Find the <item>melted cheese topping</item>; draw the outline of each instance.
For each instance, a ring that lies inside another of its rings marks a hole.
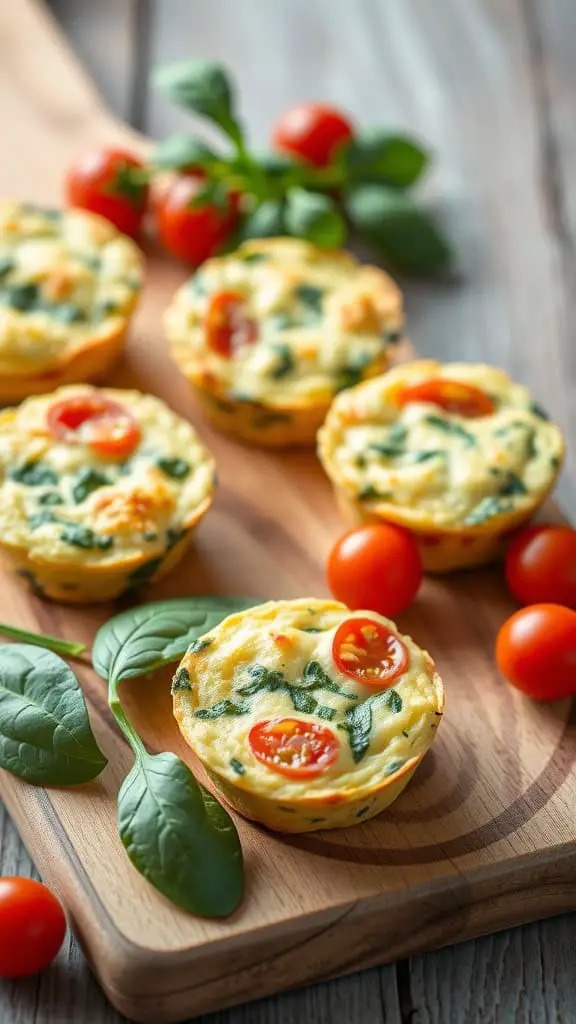
[[[512,511],[535,506],[552,486],[563,458],[564,445],[560,429],[548,420],[525,387],[512,381],[503,371],[489,366],[460,363],[446,364],[422,361],[397,368],[337,397],[319,434],[319,454],[327,472],[337,484],[366,505],[401,509],[408,522],[434,525],[443,528],[478,525]],[[494,414],[477,417],[462,417],[427,402],[415,402],[399,408],[394,398],[399,386],[430,380],[439,377],[468,383],[484,391],[495,402]]]
[[[198,507],[212,494],[215,465],[190,424],[176,415],[158,398],[135,391],[103,390],[86,386],[69,386],[48,395],[28,399],[17,409],[0,413],[0,536],[5,544],[25,547],[33,557],[63,563],[83,562],[109,564],[149,552],[151,560],[160,557],[179,540]],[[47,412],[55,402],[71,396],[101,393],[125,407],[140,426],[141,441],[131,456],[123,462],[97,454],[87,443],[72,444],[56,441],[47,429]]]
[[[380,784],[429,747],[441,718],[442,694],[431,657],[406,636],[401,637],[409,652],[409,665],[388,690],[356,681],[338,670],[331,652],[336,628],[347,619],[366,616],[397,632],[392,622],[372,612],[350,612],[342,603],[302,599],[269,603],[229,617],[194,646],[184,658],[173,682],[175,709],[185,736],[206,765],[238,786],[274,798],[289,800],[308,795],[318,797],[336,792],[351,796]],[[317,723],[334,732],[339,744],[338,758],[317,777],[293,780],[267,767],[253,756],[247,737],[256,722],[286,716]],[[342,728],[348,709],[364,705],[369,717],[366,752],[355,762],[348,731]],[[247,696],[241,692],[253,682],[253,666],[281,673],[297,694],[295,699],[286,687],[263,687]],[[306,667],[316,662],[332,684],[301,690]],[[308,713],[298,710],[301,698],[312,699],[315,710]],[[236,707],[236,713],[217,714],[223,700]]]
[[[365,378],[374,364],[379,364],[390,342],[399,340],[403,323],[401,293],[389,277],[377,267],[361,266],[344,251],[325,252],[299,239],[269,239],[247,242],[231,255],[211,259],[180,289],[166,315],[166,325],[175,358],[187,375],[205,375],[208,390],[216,390],[224,397],[281,405],[330,399],[334,393]],[[257,323],[257,341],[238,348],[229,359],[208,349],[203,323],[212,297],[222,291],[234,291],[244,296],[246,316]]]
[[[72,355],[89,341],[107,337],[113,331],[120,330],[134,305],[141,285],[142,259],[139,249],[132,240],[121,234],[106,220],[82,210],[46,210],[27,204],[5,200],[0,202],[0,373],[6,374],[41,371],[53,365],[64,356]]]

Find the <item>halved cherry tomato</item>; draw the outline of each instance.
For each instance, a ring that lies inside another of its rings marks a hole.
[[[293,718],[282,718],[260,721],[250,730],[248,741],[254,756],[262,763],[274,771],[291,778],[311,778],[319,775],[336,760],[340,747],[339,740],[331,729],[315,723]]]
[[[47,417],[49,430],[55,438],[68,444],[87,444],[98,454],[122,459],[130,456],[139,443],[141,435],[140,428],[128,410],[123,406],[103,396],[93,395],[80,395],[57,402],[49,408]]]
[[[132,153],[120,149],[104,148],[83,154],[69,169],[65,183],[66,199],[71,206],[83,208],[106,218],[122,232],[135,237],[140,230],[146,209],[149,191],[145,164]]]
[[[197,174],[183,174],[176,177],[156,196],[155,213],[158,235],[163,246],[176,258],[196,266],[217,252],[236,226],[239,218],[239,195],[231,193],[223,207],[209,201],[195,204],[206,185],[204,177]]]
[[[291,153],[317,166],[326,166],[330,164],[338,148],[353,137],[353,128],[348,119],[336,109],[326,104],[314,103],[303,103],[286,110],[277,120],[273,134],[273,144],[276,149]]]
[[[397,404],[401,406],[416,402],[429,403],[436,405],[449,412],[470,418],[489,415],[494,412],[495,406],[491,398],[479,388],[473,385],[445,378],[435,378],[419,383],[400,387],[396,397]]]
[[[225,291],[215,294],[211,299],[204,320],[204,326],[207,345],[213,351],[227,358],[233,355],[235,350],[245,345],[251,344],[256,341],[258,330],[256,322],[247,316],[245,310],[245,299],[239,292]]]
[[[409,531],[392,524],[376,523],[362,526],[346,533],[336,542],[330,553],[327,565],[328,584],[334,597],[352,609],[369,609],[386,616],[393,617],[405,609],[415,597],[422,580],[422,563],[417,544]]]
[[[530,527],[519,534],[506,553],[505,568],[508,587],[518,602],[522,604],[549,602],[576,609],[576,530],[563,526],[546,525]]]
[[[576,612],[558,605],[544,603],[529,606],[518,611],[507,620],[499,631],[496,643],[496,658],[499,669],[510,683],[536,700],[560,700],[576,693]]]
[[[60,903],[53,893],[41,883],[27,877],[0,877],[0,978],[14,978],[32,974],[44,969],[54,959],[62,944],[66,930],[66,919]]]
[[[365,684],[388,687],[392,680],[406,671],[409,661],[408,651],[400,638],[381,623],[365,617],[354,617],[344,621],[337,630],[333,642],[332,654],[337,667],[344,674]]]

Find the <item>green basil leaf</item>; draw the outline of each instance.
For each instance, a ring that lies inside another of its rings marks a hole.
[[[190,644],[229,615],[257,604],[256,599],[217,597],[179,598],[149,603],[129,609],[110,619],[96,634],[92,652],[94,668],[103,678],[119,682],[146,674],[163,665],[182,657]]]
[[[346,236],[346,226],[335,202],[329,196],[299,188],[294,188],[287,193],[285,220],[288,233],[295,236],[304,238],[321,248],[338,248],[343,244]]]
[[[286,228],[284,218],[284,206],[281,201],[269,200],[263,202],[244,218],[240,233],[240,240],[251,238],[277,237],[286,234]]]
[[[182,60],[159,68],[153,73],[152,80],[154,86],[176,104],[210,119],[237,143],[242,140],[242,131],[234,115],[234,100],[232,88],[224,68],[215,62],[202,60]]]
[[[385,184],[405,188],[410,187],[421,178],[430,161],[430,153],[409,136],[388,132],[380,128],[371,128],[356,136],[350,143],[345,153],[344,162],[350,178],[360,182],[381,179]]]
[[[72,785],[88,782],[100,774],[107,762],[97,745],[92,732],[83,695],[75,675],[66,663],[54,653],[29,644],[13,644],[0,647],[0,766],[27,781],[47,785]]]
[[[416,206],[409,196],[397,190],[382,185],[366,184],[349,190],[345,197],[345,208],[353,226],[382,258],[400,271],[416,274],[426,274],[446,269],[452,263],[452,255],[449,245],[427,213]]]
[[[132,769],[121,787],[118,799],[118,828],[122,842],[133,865],[151,884],[173,902],[191,913],[203,916],[225,917],[237,907],[243,896],[243,861],[239,838],[232,819],[220,804],[197,783],[189,768],[176,755],[169,753],[151,755],[144,753],[138,756]]]
[[[195,168],[209,168],[222,159],[202,140],[180,132],[170,136],[157,145],[152,155],[152,163],[157,167],[163,170],[185,170]]]

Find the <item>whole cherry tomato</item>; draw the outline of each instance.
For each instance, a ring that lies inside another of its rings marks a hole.
[[[545,603],[532,605],[518,611],[507,620],[499,631],[496,643],[496,658],[499,669],[510,683],[536,700],[560,700],[576,693],[576,612],[558,605]]]
[[[200,265],[203,261],[216,254],[238,223],[239,215],[238,209],[239,199],[237,194],[231,193],[223,209],[211,201],[194,204],[205,187],[205,179],[199,174],[184,174],[176,177],[156,198],[155,212],[158,235],[163,246],[175,257],[194,266]]]
[[[422,580],[422,564],[417,544],[409,531],[392,524],[380,523],[366,525],[352,530],[344,535],[336,542],[329,555],[327,566],[328,584],[333,595],[353,610],[369,609],[386,616],[393,617],[405,609],[415,597]]]
[[[506,578],[509,589],[519,603],[526,604],[549,602],[576,609],[576,530],[563,526],[546,525],[531,527],[521,532],[514,540],[507,552],[505,563]]]
[[[213,351],[227,358],[231,357],[236,349],[252,343],[257,339],[258,330],[256,321],[246,315],[245,308],[245,300],[242,294],[231,291],[215,293],[211,298],[204,321],[204,326],[207,345]]]
[[[59,440],[69,444],[87,443],[97,454],[122,459],[130,456],[139,443],[141,435],[140,428],[129,411],[124,406],[103,396],[93,395],[81,395],[61,400],[49,407],[47,417],[48,427],[53,436]]]
[[[60,903],[50,890],[35,880],[23,877],[0,877],[0,978],[14,978],[32,974],[45,968],[54,959],[62,944],[66,930],[66,919]]]
[[[287,110],[281,115],[276,123],[273,134],[273,144],[275,148],[295,155],[314,165],[322,167],[330,164],[338,148],[353,137],[353,129],[349,120],[336,109],[328,105],[317,103],[302,103]]]
[[[103,216],[122,232],[133,237],[139,233],[146,210],[149,191],[145,163],[133,154],[120,149],[105,148],[86,153],[71,166],[66,177],[65,190],[67,201],[71,206],[81,208]]]
[[[408,651],[400,638],[381,623],[366,617],[357,617],[345,620],[336,631],[333,642],[332,653],[337,668],[346,675],[365,684],[388,687],[392,680],[406,671],[409,661]]]
[[[434,378],[429,380],[400,388],[397,394],[397,403],[401,406],[416,402],[429,403],[436,405],[449,412],[470,418],[489,415],[494,412],[495,407],[493,401],[483,390],[467,383],[441,378]]]
[[[292,718],[281,718],[260,721],[250,729],[248,741],[254,756],[263,764],[274,771],[291,778],[311,778],[319,775],[336,760],[340,747],[339,740],[331,729],[313,722]]]

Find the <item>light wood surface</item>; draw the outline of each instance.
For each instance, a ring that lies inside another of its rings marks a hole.
[[[295,14],[282,53],[293,48],[300,32],[301,48],[282,67],[283,93],[257,104],[263,80],[272,75],[275,55],[264,43],[287,17],[287,5],[278,4],[278,13],[254,17],[264,6],[250,1],[243,10],[251,19],[258,37],[252,41],[264,65],[248,84],[247,110],[260,135],[275,109],[295,98],[295,86],[339,100],[367,118],[409,122],[439,145],[444,173],[436,179],[435,191],[450,196],[454,232],[458,236],[467,278],[450,290],[422,284],[407,293],[412,334],[425,354],[484,356],[507,366],[533,386],[566,426],[574,414],[565,383],[573,373],[566,313],[567,286],[571,281],[570,206],[563,207],[564,181],[568,180],[573,122],[570,100],[557,103],[559,84],[572,74],[567,41],[571,24],[559,3],[552,3],[542,19],[529,8],[527,20],[517,4],[469,4],[464,15],[462,6],[443,0],[443,19],[436,19],[423,2],[391,3],[382,15],[381,5],[365,2],[358,5],[362,16],[340,22],[317,0],[313,8],[300,2],[289,6]],[[400,1020],[415,1007],[425,1020],[554,1020],[569,1007],[562,989],[569,927],[554,932],[550,922],[508,938],[496,937],[483,946],[467,944],[450,953],[413,959],[410,971],[363,974],[355,990],[344,981],[248,1009],[220,1015],[221,1020],[275,1020],[285,1012],[286,1019],[367,1020]],[[534,864],[517,863],[538,830],[547,840],[572,838],[555,820],[554,804],[570,798],[563,786],[534,817],[482,851],[473,847],[463,854],[452,848],[462,826],[469,832],[486,824],[481,814],[491,815],[499,799],[505,828],[515,821],[505,805],[526,802],[526,793],[546,798],[546,788],[530,774],[543,766],[532,763],[517,776],[514,757],[524,764],[523,748],[532,746],[532,724],[500,703],[510,696],[493,682],[481,689],[490,723],[499,727],[488,751],[481,730],[470,737],[482,763],[488,753],[499,763],[508,756],[503,774],[487,768],[490,785],[485,791],[474,790],[443,819],[439,835],[433,822],[424,824],[428,847],[441,842],[445,854],[452,859],[446,870],[442,861],[426,865],[418,882],[427,886],[427,900],[418,906],[417,924],[411,926],[419,942],[452,941],[481,928],[495,927],[535,912],[528,893],[514,895],[503,909],[497,895],[473,910],[464,909],[475,888],[474,899],[487,899],[487,878],[494,879],[492,864],[506,862],[520,868],[536,902],[540,903]],[[271,549],[275,539],[278,552],[266,556],[265,568],[271,579],[269,593],[281,596],[318,588],[320,559],[336,527],[327,493],[319,489],[317,507],[325,519],[320,527],[283,478],[286,461],[257,456],[244,460],[232,484],[226,481],[216,511],[199,538],[199,556],[189,564],[193,572],[211,570],[209,584],[218,590],[228,583],[230,555],[240,556],[232,582],[245,592],[262,535]],[[46,86],[66,76],[66,62],[58,58],[58,74],[49,76],[47,58],[39,61],[30,19],[20,40],[1,19],[10,13],[0,11],[0,40],[11,42],[0,66],[0,101],[14,126],[14,163],[2,168],[2,188],[39,198],[53,198],[68,155],[109,130],[96,109],[92,91],[67,83],[62,95]],[[398,816],[444,796],[457,771],[462,788],[458,722],[465,718],[467,729],[472,728],[470,711],[478,709],[469,689],[475,676],[467,664],[464,684],[459,663],[448,672],[455,695],[453,724],[448,716],[437,752],[398,807]],[[389,867],[357,863],[360,853],[353,852],[354,865],[317,855],[280,843],[287,864],[297,870],[298,894],[303,886],[301,864],[327,866],[331,886],[350,885],[355,900],[370,889],[413,884],[418,865],[397,863]],[[261,472],[266,465],[286,509],[280,541],[273,527],[274,510],[260,509],[250,538],[230,520],[245,516],[253,490],[249,473]],[[314,32],[321,25],[328,56],[320,66],[341,70],[352,53],[373,53],[379,83],[389,88],[373,88],[371,77],[336,80],[336,73],[317,73],[312,61]],[[180,35],[174,55],[183,55],[181,36],[198,39],[198,5],[181,3],[174,24],[161,14],[170,5],[158,5],[156,37],[160,59],[172,56],[162,38],[178,39],[173,27],[178,22]],[[521,987],[506,980],[506,965],[523,944],[522,935],[531,936],[534,949],[542,947],[542,935],[559,937]],[[57,988],[43,981],[40,988],[31,983],[35,1005],[54,1007],[54,1020],[83,1019],[82,1007],[91,1007],[89,1020],[118,1020],[79,996],[81,985],[70,996],[70,1014],[49,995]],[[405,623],[436,653],[446,622],[435,617],[447,604],[425,602]],[[138,346],[158,344],[157,305],[175,284],[174,272],[161,264],[154,282],[158,289],[135,340]],[[421,827],[400,818],[385,827],[387,857],[399,845],[424,844]],[[541,912],[573,906],[573,894],[555,867]],[[336,928],[328,926],[327,934],[308,941],[300,957],[312,970],[329,955]],[[41,608],[43,626],[64,624],[37,602],[31,610],[18,591],[5,592],[13,616],[16,610],[32,623]],[[478,608],[473,605],[468,635],[489,639],[503,607],[495,602],[477,624]],[[203,56],[215,52],[218,12],[222,26],[222,3],[214,1],[202,23]],[[361,944],[371,936],[357,937],[358,909],[346,920],[345,949],[355,951],[354,966],[368,961]],[[467,893],[443,898],[441,919],[429,921],[436,890],[453,873]],[[538,732],[536,747],[544,762],[558,734],[564,708]],[[164,362],[155,347],[141,364],[141,387],[155,385]],[[301,456],[289,458],[291,478],[310,485],[312,466]],[[249,48],[228,8],[227,45]],[[393,928],[396,921],[389,896],[377,922],[382,940],[382,918]],[[538,979],[551,985],[555,1003],[538,1002]],[[300,84],[290,80],[289,62],[294,58],[305,71]],[[234,447],[219,440],[214,446],[223,466]],[[249,997],[276,981],[250,978]],[[88,817],[80,841],[96,847]],[[286,967],[265,961],[260,973],[272,976]],[[180,389],[175,404],[183,413],[190,409],[186,393]],[[372,826],[368,825],[348,834],[353,847]],[[46,153],[40,181],[32,153]],[[407,953],[412,946],[389,944],[390,956]],[[66,627],[71,635],[85,625],[81,615]],[[390,51],[389,71],[382,71],[381,47]],[[102,690],[86,679],[92,695],[102,703]],[[500,593],[491,579],[486,580],[485,594]],[[563,492],[569,498],[574,493],[572,473]],[[35,1016],[22,1016],[21,1020],[47,1020],[39,1009]],[[13,93],[20,104],[16,118],[10,105]],[[452,84],[459,75],[467,87],[456,91]],[[218,550],[225,527],[228,535],[225,551]],[[511,97],[509,108],[499,103],[502,92]],[[464,581],[461,604],[471,601]],[[540,163],[544,157],[546,174],[541,188]],[[129,380],[130,362],[117,380]],[[479,985],[482,974],[497,984]],[[28,3],[21,3],[19,14],[26,17]],[[261,833],[257,833],[256,855],[261,851]],[[264,906],[265,916],[274,914],[274,906]],[[260,884],[256,857],[254,883]],[[251,74],[246,61],[241,75]],[[111,744],[117,743],[104,725]],[[307,534],[303,552],[301,534]],[[36,846],[33,853],[42,868]],[[35,134],[28,134],[30,120]]]

